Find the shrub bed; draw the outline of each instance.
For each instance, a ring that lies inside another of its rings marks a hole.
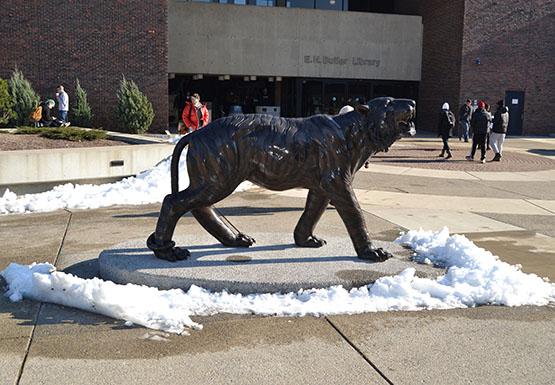
[[[62,127],[54,128],[42,127],[38,128],[32,127],[21,127],[14,133],[17,134],[37,135],[47,138],[57,140],[64,140],[80,142],[81,141],[90,141],[102,139],[106,139],[107,135],[105,131],[97,130],[86,130],[76,127]]]

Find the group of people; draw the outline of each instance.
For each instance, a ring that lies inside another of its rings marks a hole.
[[[56,97],[58,104],[58,116],[53,116],[52,110],[53,110],[56,104],[53,99],[48,99],[40,103],[39,105],[31,115],[31,119],[35,124],[36,126],[43,127],[66,127],[71,124],[68,120],[69,104],[69,96],[65,91],[63,85],[59,85],[56,90]]]
[[[465,158],[472,162],[479,147],[481,155],[480,160],[484,164],[486,161],[486,151],[491,147],[495,154],[491,161],[500,161],[502,157],[502,150],[507,130],[509,118],[508,109],[504,104],[503,100],[497,101],[497,109],[493,117],[490,111],[490,106],[485,102],[481,100],[477,103],[477,108],[473,113],[470,99],[467,99],[465,103],[459,110],[459,122],[460,126],[459,135],[459,139],[468,142],[469,136],[472,133],[472,145],[470,154]],[[441,110],[438,123],[438,136],[442,138],[443,144],[443,148],[438,157],[452,158],[452,154],[448,142],[456,123],[454,114],[450,111],[448,103],[444,103]]]

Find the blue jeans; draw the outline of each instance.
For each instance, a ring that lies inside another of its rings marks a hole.
[[[67,121],[68,111],[61,111],[60,109],[59,114],[59,118],[62,122],[66,123]]]
[[[464,137],[464,140],[467,141],[469,137],[469,126],[470,126],[469,122],[465,121],[460,121],[460,127],[459,138]]]

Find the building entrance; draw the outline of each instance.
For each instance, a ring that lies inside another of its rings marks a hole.
[[[297,96],[298,94],[296,116],[308,116],[321,113],[328,114],[337,114],[342,107],[348,104],[353,106],[364,103],[373,98],[383,96],[389,96],[397,98],[408,98],[417,100],[418,92],[418,82],[406,82],[384,81],[341,79],[297,79]]]
[[[169,97],[170,113],[169,122],[171,127],[176,126],[188,97],[194,93],[200,94],[202,103],[206,103],[212,120],[235,113],[257,113],[257,107],[279,106],[281,98],[281,84],[274,78],[269,78],[226,76],[210,76],[204,75],[201,80],[191,75],[175,75],[173,79],[169,79]]]
[[[316,114],[337,114],[342,107],[348,104],[353,106],[364,103],[373,98],[383,96],[417,99],[418,93],[418,82],[389,81],[344,79],[298,78],[261,77],[251,76],[213,76],[203,75],[200,80],[197,76],[176,74],[169,82],[170,127],[176,127],[188,96],[194,93],[200,93],[202,102],[206,103],[212,120],[235,113],[267,113],[287,117],[304,117]]]

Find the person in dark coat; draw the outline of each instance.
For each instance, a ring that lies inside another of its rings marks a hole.
[[[499,100],[497,103],[497,109],[493,118],[493,124],[490,136],[490,143],[495,155],[492,161],[500,161],[502,156],[502,149],[506,134],[508,125],[509,117],[508,108],[504,104],[503,100]]]
[[[46,127],[58,127],[62,126],[66,127],[69,126],[69,123],[65,123],[55,117],[51,116],[51,109],[55,107],[55,103],[51,98],[39,104],[42,108],[41,115],[40,125]]]
[[[443,104],[442,109],[439,116],[438,125],[438,137],[441,137],[443,142],[443,148],[438,157],[444,157],[445,153],[447,153],[447,157],[444,159],[448,159],[452,158],[452,156],[448,143],[449,138],[451,134],[451,130],[455,127],[455,117],[453,113],[449,109],[449,105],[447,102]]]
[[[463,136],[465,142],[468,142],[470,122],[472,114],[471,101],[470,99],[467,99],[465,103],[461,107],[459,111],[459,140],[462,140]]]
[[[473,135],[472,142],[472,149],[470,154],[466,158],[467,160],[472,161],[476,152],[477,147],[480,146],[481,153],[481,157],[480,159],[482,163],[485,163],[486,148],[486,140],[488,133],[488,125],[491,120],[491,116],[485,109],[486,106],[484,101],[478,101],[478,109],[473,113],[470,124],[471,130]]]

